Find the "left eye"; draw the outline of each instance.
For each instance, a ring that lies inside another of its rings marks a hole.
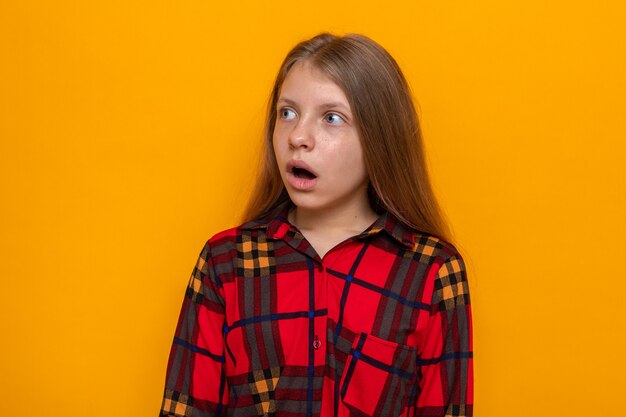
[[[286,108],[280,110],[280,117],[285,120],[289,120],[294,119],[296,115],[294,111],[290,109]]]
[[[330,113],[325,116],[325,121],[329,123],[330,124],[339,124],[343,122],[344,121],[342,117],[334,113]]]

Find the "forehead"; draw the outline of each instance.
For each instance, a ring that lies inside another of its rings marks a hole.
[[[349,107],[347,98],[342,88],[328,75],[308,61],[304,61],[294,64],[287,74],[281,86],[279,94],[279,99],[286,99],[292,101],[312,100],[319,102],[341,102]]]

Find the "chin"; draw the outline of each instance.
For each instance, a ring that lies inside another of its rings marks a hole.
[[[309,210],[315,210],[322,209],[328,205],[318,197],[311,195],[302,195],[302,193],[295,193],[289,193],[289,196],[293,204],[298,207]]]
[[[306,210],[313,211],[329,210],[336,209],[340,209],[347,204],[349,204],[349,200],[347,201],[339,199],[325,199],[311,194],[309,195],[297,195],[299,193],[294,193],[295,195],[290,194],[291,200],[296,207]]]

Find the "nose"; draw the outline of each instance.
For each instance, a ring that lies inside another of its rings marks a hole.
[[[308,121],[304,118],[300,118],[290,131],[288,136],[288,140],[290,148],[294,149],[299,148],[303,148],[307,150],[311,150],[314,146],[315,139],[314,128],[313,124]]]

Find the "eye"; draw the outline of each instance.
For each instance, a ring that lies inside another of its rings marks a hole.
[[[335,113],[329,113],[323,117],[328,124],[336,125],[340,124],[344,122],[344,120],[342,117]]]
[[[284,108],[279,110],[280,114],[280,118],[284,120],[291,120],[295,118],[296,117],[296,113],[291,109],[287,108]]]

